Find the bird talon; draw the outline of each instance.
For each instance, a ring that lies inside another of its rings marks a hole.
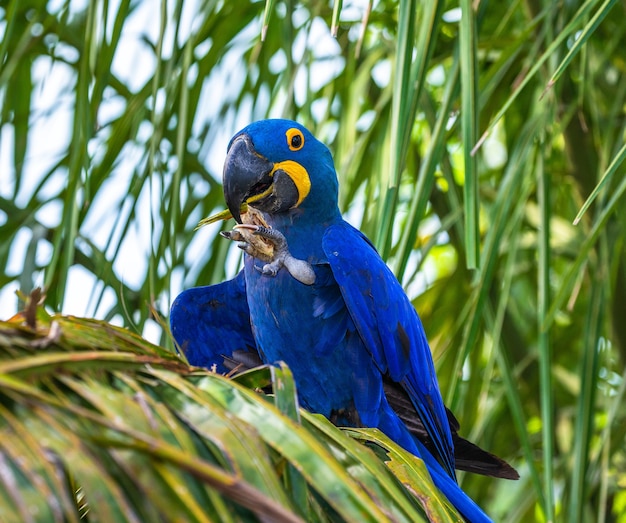
[[[257,231],[260,226],[253,224],[247,223],[243,223],[241,224],[237,224],[234,226],[234,230],[241,231],[241,230],[254,232]]]
[[[278,271],[283,265],[282,263],[277,263],[278,260],[276,260],[270,264],[266,264],[261,267],[254,265],[254,268],[259,272],[264,275],[274,277],[276,276]]]
[[[275,248],[280,249],[286,248],[287,244],[286,240],[284,236],[279,230],[263,226],[257,226],[255,231],[252,233],[256,236],[259,236],[265,239],[275,246]]]
[[[261,271],[264,275],[275,277],[278,271],[283,265],[283,263],[276,264],[277,260],[276,261],[270,264],[268,264],[264,265]]]
[[[241,241],[243,242],[237,242],[237,247],[253,257],[255,256],[256,252],[253,246],[252,247],[249,243]]]
[[[256,226],[254,231],[253,234],[258,235],[264,237],[268,237],[268,238],[272,237],[272,233],[274,230],[264,226]]]
[[[220,235],[225,238],[232,241],[239,242],[245,242],[245,238],[244,237],[240,232],[236,230],[231,230],[233,231],[220,231]]]
[[[286,238],[279,230],[263,225],[244,223],[235,225],[233,231],[226,231],[219,233],[224,237],[230,240],[238,242],[237,246],[249,255],[267,263],[262,267],[254,266],[256,270],[266,276],[275,277],[280,269],[284,267],[292,277],[306,285],[312,285],[315,281],[315,273],[311,265],[307,262],[293,257],[289,251]]]

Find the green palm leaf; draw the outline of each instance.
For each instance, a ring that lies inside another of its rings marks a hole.
[[[626,81],[624,5],[613,0],[488,2],[403,1],[259,2],[156,0],[86,1],[6,0],[0,3],[0,311],[5,319],[21,309],[33,288],[45,285],[48,310],[95,317],[127,327],[158,342],[146,353],[143,340],[124,330],[36,310],[43,337],[13,323],[3,331],[4,454],[0,455],[0,501],[15,510],[0,514],[0,520],[78,520],[87,509],[90,518],[125,517],[153,521],[184,500],[184,518],[235,521],[258,516],[208,482],[233,480],[234,466],[268,475],[267,485],[245,477],[241,481],[285,512],[309,521],[348,517],[311,484],[317,477],[294,456],[286,459],[277,443],[257,438],[256,445],[221,448],[209,434],[249,434],[251,420],[227,414],[229,401],[209,403],[208,392],[189,392],[201,382],[221,397],[230,389],[238,402],[252,401],[245,390],[272,382],[267,370],[230,382],[188,368],[168,351],[173,347],[163,321],[173,297],[184,288],[222,281],[237,270],[240,255],[218,238],[219,224],[193,231],[199,221],[225,209],[219,181],[228,138],[250,120],[274,116],[296,117],[332,148],[340,179],[341,205],[350,221],[375,240],[420,312],[434,353],[442,392],[461,421],[462,433],[521,468],[522,480],[515,485],[465,474],[461,486],[498,521],[572,521],[626,518],[625,416],[623,409],[626,351],[626,250],[624,182]],[[280,394],[274,396],[283,426],[305,448],[325,449],[323,468],[374,471],[376,457],[364,466],[352,451],[337,456],[322,421],[297,414],[292,392]],[[368,486],[369,501],[351,489],[362,480],[343,471],[345,501],[355,510],[404,518],[430,511],[405,493],[386,465],[385,487]],[[144,399],[135,420],[119,414],[127,396]],[[223,413],[206,421],[183,413],[187,404]],[[376,504],[378,488],[395,501],[391,512]],[[201,456],[196,469],[187,469],[180,450]],[[158,436],[159,466],[144,448]],[[267,456],[257,463],[250,456],[258,451]],[[49,438],[43,446],[33,428]],[[65,455],[75,457],[71,474]]]
[[[433,485],[422,463],[379,435],[368,437],[359,432],[359,438],[382,447],[378,453],[372,452],[321,417],[298,411],[295,385],[288,368],[261,368],[231,380],[202,369],[191,368],[173,354],[124,330],[98,320],[84,320],[56,315],[48,317],[40,309],[35,329],[23,325],[19,318],[0,324],[0,451],[4,473],[0,475],[5,494],[0,499],[0,514],[23,521],[92,519],[106,521],[173,521],[182,518],[189,521],[420,521],[429,513],[433,521],[456,521],[458,516]],[[261,386],[273,385],[275,393],[269,397],[238,382]],[[406,465],[399,468],[393,464],[400,458]]]

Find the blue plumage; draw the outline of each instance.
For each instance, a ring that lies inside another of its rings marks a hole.
[[[301,404],[309,410],[325,415],[337,423],[377,427],[402,446],[424,459],[435,483],[467,519],[474,522],[490,520],[456,484],[454,448],[450,422],[439,391],[432,358],[421,322],[399,283],[366,237],[343,220],[337,205],[338,184],[330,151],[303,127],[289,120],[267,120],[251,124],[232,139],[224,175],[225,197],[234,217],[239,218],[239,206],[246,201],[261,212],[268,225],[285,237],[289,256],[307,262],[316,276],[313,285],[303,284],[296,273],[283,266],[274,275],[264,272],[265,260],[246,254],[244,270],[233,280],[217,285],[186,290],[174,302],[171,315],[172,333],[192,364],[208,366],[215,363],[220,371],[225,370],[222,361],[236,350],[256,350],[266,364],[284,360],[294,373]],[[404,390],[428,436],[432,453],[414,436],[391,406],[384,380]]]
[[[174,302],[171,309],[170,320],[172,334],[192,365],[212,368],[215,364],[215,371],[222,373],[227,372],[222,356],[230,355],[237,350],[256,352],[256,345],[250,325],[250,317],[245,290],[245,276],[243,270],[232,280],[215,285],[188,289],[179,295]]]
[[[402,384],[409,395],[437,449],[438,455],[450,476],[454,477],[454,449],[445,410],[438,386],[432,358],[423,328],[415,310],[397,280],[364,235],[343,221],[328,228],[323,238],[323,245],[335,278],[339,285],[347,308],[357,327],[358,331],[380,374],[387,374],[392,381]]]

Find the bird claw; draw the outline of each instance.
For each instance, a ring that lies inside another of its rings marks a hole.
[[[259,254],[254,248],[238,230],[234,230],[232,231],[221,231],[220,234],[223,237],[237,243],[237,247],[254,257],[258,257]]]
[[[264,238],[273,244],[275,249],[279,251],[284,251],[288,252],[287,242],[285,236],[279,231],[275,229],[257,225],[255,230],[254,230],[253,234]]]
[[[233,231],[227,231],[219,233],[225,238],[238,242],[238,247],[253,257],[267,262],[261,269],[255,265],[255,269],[267,276],[275,277],[281,267],[285,267],[292,277],[306,285],[312,285],[315,281],[315,273],[312,266],[308,262],[293,257],[289,251],[285,236],[278,230],[260,225],[250,224],[237,224]],[[266,247],[268,243],[271,247],[271,253]],[[262,246],[259,242],[264,240]],[[255,237],[260,239],[255,241]]]
[[[240,232],[236,230],[231,230],[233,231],[220,231],[220,235],[225,238],[234,241],[243,241],[243,236]]]
[[[275,277],[278,271],[284,264],[283,260],[277,259],[271,263],[265,264],[262,268],[255,265],[254,268],[263,274],[268,276]]]

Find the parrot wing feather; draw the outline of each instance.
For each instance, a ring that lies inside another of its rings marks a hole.
[[[323,236],[323,247],[334,275],[358,332],[382,375],[401,385],[411,400],[436,450],[435,456],[440,460],[448,473],[454,478],[454,451],[449,423],[437,381],[432,357],[421,322],[416,312],[397,279],[378,254],[372,244],[362,233],[345,222],[331,225]]]
[[[173,303],[170,316],[171,331],[178,345],[183,351],[192,365],[211,368],[215,365],[216,372],[225,373],[233,369],[232,363],[240,360],[245,361],[245,353],[250,353],[250,357],[259,362],[258,355],[251,328],[249,311],[246,294],[244,274],[242,270],[234,279],[215,285],[191,288],[181,293]]]

